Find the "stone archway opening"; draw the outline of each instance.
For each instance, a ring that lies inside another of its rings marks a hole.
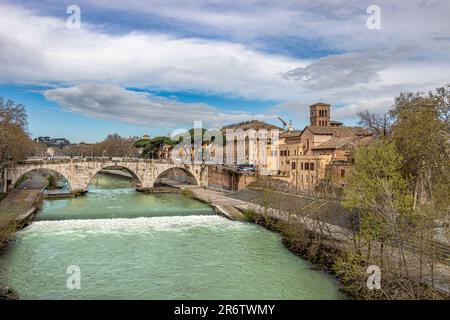
[[[174,167],[166,170],[160,174],[159,174],[154,183],[154,187],[170,186],[172,185],[185,184],[198,186],[199,183],[194,175],[189,170],[182,168],[178,167]]]
[[[140,189],[141,185],[141,182],[138,176],[131,170],[125,167],[119,166],[109,166],[103,168],[96,172],[90,180],[88,187],[95,187],[105,189],[124,189],[129,188]]]
[[[69,180],[64,175],[57,171],[52,169],[42,168],[36,168],[38,169],[33,169],[26,172],[17,178],[14,182],[12,188],[16,190],[41,190],[45,188],[45,193],[50,193],[67,192],[71,191],[71,186]]]

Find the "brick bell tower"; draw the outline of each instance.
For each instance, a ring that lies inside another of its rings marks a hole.
[[[310,106],[310,125],[313,126],[330,126],[330,105],[325,103],[318,102]]]

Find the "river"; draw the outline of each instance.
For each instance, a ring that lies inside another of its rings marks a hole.
[[[312,270],[310,264],[291,253],[282,245],[280,236],[254,224],[231,221],[216,215],[208,205],[180,194],[145,194],[136,192],[129,181],[100,174],[95,177],[87,195],[75,198],[45,201],[36,221],[18,233],[0,259],[3,279],[17,291],[21,299],[341,299],[336,280],[322,272]],[[80,272],[80,289],[69,289],[66,284],[68,277],[67,268],[74,265]]]

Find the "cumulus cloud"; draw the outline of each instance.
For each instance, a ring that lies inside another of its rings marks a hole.
[[[195,121],[202,121],[204,126],[219,128],[225,123],[249,120],[254,116],[241,111],[231,111],[225,112],[217,108],[201,103],[183,103],[176,100],[158,96],[145,92],[138,92],[124,89],[116,85],[96,84],[84,84],[76,86],[52,89],[44,91],[44,95],[48,100],[56,103],[67,111],[79,113],[96,118],[117,120],[131,124],[149,127],[179,128],[192,127]],[[257,119],[273,120],[274,116],[258,114]]]

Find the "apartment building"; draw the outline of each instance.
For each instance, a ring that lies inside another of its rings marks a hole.
[[[226,147],[224,151],[224,156],[228,165],[247,164],[254,164],[261,174],[277,174],[278,170],[279,160],[278,162],[279,152],[278,148],[279,142],[279,136],[284,130],[277,126],[258,120],[253,120],[232,124],[222,127],[222,132],[226,138]]]

